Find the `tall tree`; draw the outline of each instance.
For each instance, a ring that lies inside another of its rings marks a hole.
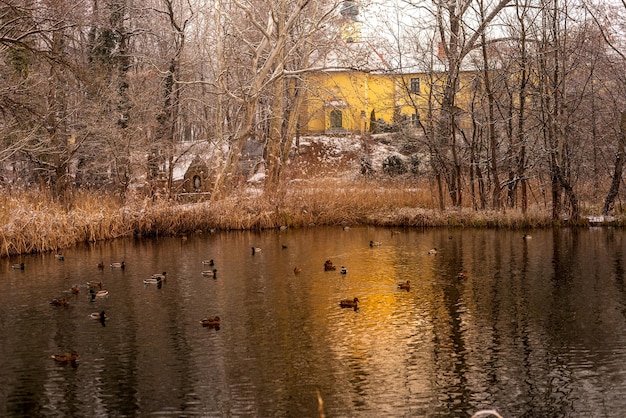
[[[626,2],[622,1],[621,4],[608,4],[601,2],[586,1],[584,4],[586,9],[591,15],[602,37],[608,48],[612,51],[619,62],[618,67],[613,73],[620,75],[619,82],[622,88],[626,89],[626,77],[622,69],[626,66],[626,46],[623,41],[623,32],[626,27],[624,20],[626,17]],[[602,211],[603,215],[607,215],[612,210],[620,188],[626,156],[626,107],[623,103],[619,103],[618,117],[617,117],[619,129],[615,154],[612,178],[609,190],[605,198]]]
[[[510,4],[512,0],[499,0],[489,5],[482,3],[475,5],[473,1],[435,1],[434,15],[443,53],[441,57],[446,67],[445,73],[446,79],[442,94],[440,115],[436,127],[436,141],[442,157],[435,167],[437,175],[442,175],[446,181],[449,196],[453,205],[459,207],[462,203],[462,193],[461,162],[459,157],[457,140],[459,108],[456,102],[457,95],[459,91],[461,70],[463,62],[470,52],[476,48],[478,41],[487,28],[505,7]],[[480,10],[481,18],[479,24],[472,26],[470,15],[474,9]],[[492,161],[492,175],[496,163]]]
[[[293,62],[293,55],[300,53],[307,42],[311,42],[312,36],[320,30],[320,22],[328,16],[329,7],[326,1],[318,3],[319,15],[314,15],[308,26],[299,26],[307,30],[298,32],[297,26],[307,21],[303,17],[314,2],[307,0],[275,0],[271,1],[233,0],[231,7],[226,11],[223,4],[220,12],[229,14],[225,20],[229,24],[227,29],[231,35],[231,43],[225,47],[224,60],[237,63],[236,71],[221,83],[222,94],[229,97],[229,110],[220,112],[230,115],[227,119],[228,129],[224,130],[229,149],[217,175],[212,198],[217,198],[221,192],[229,188],[236,174],[238,161],[245,141],[249,139],[254,128],[255,118],[263,113],[259,107],[259,102],[268,92],[272,92],[269,101],[269,126],[267,151],[269,179],[267,184],[275,185],[280,177],[280,168],[282,164],[286,127],[292,129],[296,125],[293,121],[285,127],[283,122],[286,110],[284,98],[289,89],[285,79],[288,62]],[[295,74],[303,69],[291,67],[290,71]]]

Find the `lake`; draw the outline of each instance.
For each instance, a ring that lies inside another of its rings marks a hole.
[[[162,239],[125,239],[67,249],[61,261],[52,254],[31,255],[0,260],[0,415],[10,417],[101,417],[116,416],[289,417],[445,417],[469,416],[482,409],[495,409],[504,417],[622,417],[626,410],[626,231],[607,228],[535,230],[529,240],[522,231],[319,227],[255,232],[221,232]],[[87,281],[102,282],[109,296],[90,298]],[[57,362],[50,356],[75,350],[80,354],[76,362]],[[144,283],[152,274],[167,272],[161,285]],[[341,299],[359,298],[357,309],[339,307]],[[220,327],[202,326],[200,319],[220,316]],[[67,298],[70,306],[52,306],[51,300]],[[325,272],[324,261],[330,260],[338,269]],[[126,268],[111,268],[110,263],[124,260]],[[104,310],[106,321],[89,317]],[[410,289],[400,289],[397,284],[410,280]],[[215,267],[216,278],[201,273]],[[13,269],[12,264],[24,262],[24,269]],[[213,258],[214,267],[201,263]],[[79,284],[77,295],[69,289]]]

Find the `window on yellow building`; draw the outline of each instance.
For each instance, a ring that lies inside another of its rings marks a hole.
[[[330,112],[330,128],[342,128],[342,111],[335,109]]]
[[[420,92],[420,79],[418,78],[411,78],[411,82],[410,86],[411,90],[411,93],[415,94],[419,94]]]

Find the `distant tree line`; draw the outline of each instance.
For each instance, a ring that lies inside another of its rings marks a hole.
[[[266,191],[272,193],[281,184],[282,174],[306,99],[306,73],[325,69],[320,63],[341,46],[341,1],[283,0],[93,0],[82,2],[63,0],[7,0],[0,2],[0,179],[4,187],[46,187],[57,199],[70,199],[74,190],[85,188],[114,191],[124,196],[138,185],[144,193],[173,192],[173,171],[180,158],[207,141],[211,145],[212,195],[216,200],[236,184],[238,161],[244,142],[252,138],[264,143],[267,168]],[[433,79],[423,81],[443,88],[430,90],[426,110],[416,104],[420,134],[403,132],[430,156],[430,173],[438,186],[440,207],[465,205],[468,199],[476,209],[516,207],[526,210],[533,195],[541,194],[551,206],[554,217],[579,217],[581,199],[604,200],[603,211],[609,213],[619,195],[626,141],[626,45],[623,39],[626,9],[623,4],[588,0],[490,0],[446,1],[398,1],[404,19],[385,26],[396,27],[394,42],[381,37],[395,57],[412,56]],[[458,108],[461,72],[468,65],[477,70],[471,89],[471,108]],[[390,3],[373,0],[367,3],[372,9],[379,3],[388,9]],[[470,127],[458,124],[461,116],[471,120]],[[399,59],[396,71],[405,66]]]
[[[403,9],[401,29],[396,32],[394,47],[408,63],[417,51],[435,51],[416,64],[427,75],[426,107],[416,99],[414,105],[421,134],[413,136],[430,158],[430,170],[439,190],[439,202],[442,209],[447,205],[461,206],[468,200],[475,209],[521,208],[525,212],[531,200],[551,206],[553,219],[578,218],[581,214],[581,203],[603,202],[603,214],[611,212],[619,191],[622,176],[626,127],[626,40],[624,36],[626,10],[625,3],[575,0],[478,0],[463,2],[411,2]],[[400,86],[410,92],[411,85]],[[403,135],[412,136],[410,128]]]

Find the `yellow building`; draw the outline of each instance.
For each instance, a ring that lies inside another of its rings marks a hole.
[[[335,51],[327,59],[326,65],[330,70],[308,73],[306,83],[306,97],[300,119],[300,134],[342,134],[371,132],[385,127],[402,123],[404,127],[411,126],[418,127],[417,120],[437,115],[446,76],[443,65],[444,57],[441,50],[433,64],[436,68],[426,73],[413,73],[395,69],[386,61],[384,56],[361,32],[362,28],[357,1],[343,1],[341,6],[342,24],[340,34],[341,39]],[[456,106],[460,111],[457,122],[461,126],[468,125],[468,118],[463,118],[462,110],[470,110],[471,92],[476,86],[474,80],[475,71],[466,71],[461,74],[461,87],[457,95]]]
[[[362,71],[336,70],[310,73],[306,83],[307,89],[306,98],[300,121],[301,134],[345,134],[352,133],[361,134],[372,130],[372,120],[376,120],[380,126],[402,123],[406,126],[417,126],[416,121],[419,116],[423,119],[428,113],[437,114],[446,73],[412,74],[379,73]],[[457,97],[457,108],[461,111],[470,109],[471,91],[474,87],[474,72],[463,72],[461,76],[461,87]]]
[[[406,75],[402,76],[354,71],[328,71],[310,74],[307,80],[307,97],[301,123],[302,130],[311,134],[328,133],[332,134],[351,133],[362,133],[371,130],[372,112],[374,112],[374,120],[383,121],[387,124],[393,124],[400,119],[409,121],[415,118],[416,110],[425,106],[422,89],[423,75]]]

